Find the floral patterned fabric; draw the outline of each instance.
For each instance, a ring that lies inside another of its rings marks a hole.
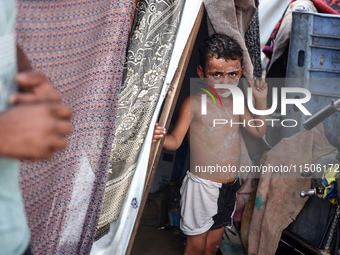
[[[118,105],[116,129],[116,135],[112,147],[112,151],[108,176],[102,210],[97,233],[97,237],[101,236],[109,230],[109,223],[117,219],[119,214],[135,170],[139,154],[143,144],[165,77],[170,59],[178,28],[184,3],[183,0],[144,0],[138,2],[134,23],[130,38],[124,71],[124,76],[119,98]]]

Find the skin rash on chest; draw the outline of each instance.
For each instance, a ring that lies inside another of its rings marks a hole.
[[[210,171],[213,167],[221,166],[238,168],[240,157],[240,132],[238,126],[222,125],[214,127],[213,122],[214,119],[229,119],[235,122],[239,122],[239,116],[232,115],[232,103],[230,99],[226,100],[223,100],[223,106],[215,106],[213,102],[208,101],[209,114],[203,116],[197,113],[199,109],[194,110],[195,115],[191,123],[188,135],[190,146],[190,171],[202,178],[222,182],[232,181],[236,177],[235,174],[227,171],[222,172]]]

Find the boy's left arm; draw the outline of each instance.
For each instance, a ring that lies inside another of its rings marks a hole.
[[[266,131],[266,125],[267,127],[266,119],[266,115],[256,115],[252,116],[249,112],[247,108],[245,107],[244,115],[241,115],[241,121],[245,120],[245,128],[249,133],[255,137],[259,138],[263,137]],[[252,93],[255,99],[255,109],[260,110],[266,110],[267,108],[267,91],[268,93],[267,83],[263,82],[264,81],[256,80],[254,77],[254,82],[248,81],[250,86],[252,89]],[[255,120],[251,122],[251,126],[247,124],[249,120]]]

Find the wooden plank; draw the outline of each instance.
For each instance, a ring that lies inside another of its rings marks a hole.
[[[159,125],[164,127],[168,130],[170,123],[181,88],[182,84],[187,68],[196,38],[202,19],[204,11],[204,7],[202,2],[202,4],[195,22],[192,30],[190,34],[183,52],[177,69],[168,92],[161,115],[159,121]],[[126,255],[130,254],[137,231],[146,202],[151,186],[152,182],[160,156],[164,141],[162,138],[152,145],[150,155],[148,168],[146,178],[142,199],[140,204],[140,208],[134,226],[126,253]]]

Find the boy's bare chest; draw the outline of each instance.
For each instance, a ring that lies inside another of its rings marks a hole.
[[[238,115],[233,115],[232,112],[232,105],[223,106],[219,105],[210,105],[210,109],[209,107],[206,115],[199,114],[195,115],[194,121],[196,126],[200,126],[208,129],[211,131],[218,132],[222,130],[226,131],[224,132],[229,132],[234,131],[240,127],[236,124],[240,122],[240,116]]]

